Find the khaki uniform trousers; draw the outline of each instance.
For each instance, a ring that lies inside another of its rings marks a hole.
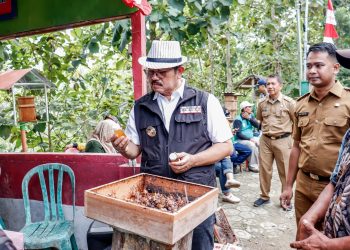
[[[269,138],[269,137],[262,135],[260,139],[259,154],[259,178],[260,182],[261,198],[265,200],[270,200],[269,194],[271,186],[271,182],[273,169],[273,161],[275,160],[277,165],[277,169],[282,186],[282,191],[284,189],[286,182],[286,176],[288,169],[289,163],[289,159],[292,143],[291,136],[275,140]]]
[[[311,178],[303,173],[301,169],[299,169],[296,180],[295,199],[295,211],[297,226],[301,217],[304,215],[317,199],[320,194],[323,190],[329,183],[329,181],[318,181]],[[315,228],[322,230],[323,221],[316,223]]]

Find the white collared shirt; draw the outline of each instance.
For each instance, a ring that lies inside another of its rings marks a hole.
[[[219,101],[213,94],[209,94],[207,104],[207,128],[208,134],[212,142],[215,143],[224,142],[228,140],[232,137],[232,133],[230,128],[228,124]],[[169,133],[169,131],[171,117],[180,98],[183,98],[183,95],[185,83],[185,79],[181,79],[181,86],[177,90],[172,93],[170,100],[158,93],[155,93],[153,100],[157,99],[158,105],[162,113],[164,125]],[[140,140],[136,128],[134,110],[134,106],[130,113],[125,132],[128,138],[136,145],[140,145]]]
[[[155,93],[153,100],[157,100],[158,105],[162,113],[163,119],[163,121],[168,132],[169,132],[170,123],[171,117],[173,113],[180,98],[183,98],[184,87],[185,85],[185,80],[181,78],[181,84],[179,88],[172,93],[170,100],[169,100],[158,92]]]

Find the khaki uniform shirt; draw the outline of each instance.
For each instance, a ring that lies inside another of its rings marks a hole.
[[[316,98],[314,90],[298,99],[295,111],[295,120],[293,132],[293,140],[299,141],[300,151],[298,166],[305,171],[322,176],[330,176],[335,166],[338,156],[338,154],[342,139],[350,124],[350,90],[345,88],[337,81],[326,96],[321,101]]]
[[[276,100],[273,100],[268,96],[258,104],[257,115],[257,119],[261,121],[261,129],[263,134],[269,136],[280,136],[286,133],[291,133],[293,125],[293,118],[295,105],[295,101],[291,98],[280,93],[280,94]]]

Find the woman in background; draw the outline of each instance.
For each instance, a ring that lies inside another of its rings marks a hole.
[[[76,143],[70,144],[65,147],[65,152],[70,153],[77,153],[81,152],[94,153],[117,153],[117,152],[112,145],[109,139],[110,139],[116,130],[121,129],[121,127],[118,122],[116,117],[109,115],[105,115],[103,120],[98,123],[95,129],[87,143]]]
[[[91,137],[86,144],[85,148],[85,152],[102,153],[117,153],[112,144],[110,141],[110,139],[114,133],[115,130],[120,129],[121,129],[120,125],[118,123],[111,119],[106,119],[104,120],[99,122],[96,127]]]

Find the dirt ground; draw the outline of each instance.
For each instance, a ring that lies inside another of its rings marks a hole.
[[[219,205],[223,208],[228,219],[235,233],[239,240],[239,245],[244,250],[278,250],[291,249],[288,244],[293,241],[295,237],[296,229],[294,210],[288,212],[281,210],[279,203],[279,198],[281,187],[276,167],[274,167],[272,185],[270,194],[271,198],[271,202],[258,208],[253,206],[254,201],[258,198],[260,193],[259,182],[259,175],[251,172],[244,172],[234,176],[242,183],[240,189],[232,189],[233,194],[240,198],[241,202],[237,204],[223,203],[219,197]]]

